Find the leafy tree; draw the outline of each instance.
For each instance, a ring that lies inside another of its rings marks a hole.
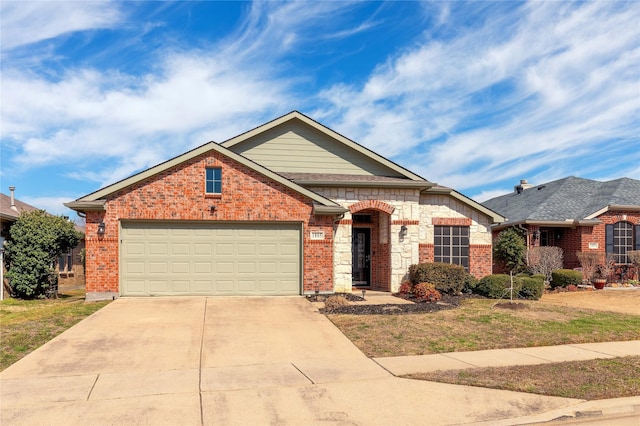
[[[6,275],[9,280],[11,291],[14,296],[28,299],[45,296],[49,287],[57,283],[57,275],[53,267],[56,260],[61,254],[76,246],[82,237],[82,233],[76,232],[72,223],[61,217],[49,215],[43,210],[22,213],[10,229],[10,237],[6,245],[7,263],[8,271]]]
[[[494,244],[494,255],[498,260],[502,261],[509,271],[513,271],[516,272],[522,269],[525,264],[526,244],[522,234],[516,227],[512,227],[506,229],[499,234]]]

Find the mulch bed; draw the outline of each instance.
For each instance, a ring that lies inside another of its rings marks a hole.
[[[456,308],[465,298],[476,297],[471,295],[462,295],[454,296],[443,294],[441,300],[437,302],[421,302],[410,304],[393,304],[371,305],[364,305],[354,304],[333,309],[320,309],[320,312],[327,314],[373,315],[397,315],[434,312]],[[351,296],[357,298],[361,301],[362,297],[347,295],[349,301]]]

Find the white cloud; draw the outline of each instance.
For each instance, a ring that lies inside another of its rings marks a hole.
[[[577,154],[586,147],[607,153],[602,143],[627,138],[638,140],[640,62],[638,22],[640,18],[640,6],[636,3],[591,2],[583,3],[531,2],[516,13],[492,17],[484,21],[484,25],[460,32],[449,40],[434,42],[428,37],[425,42],[391,59],[373,72],[367,82],[360,86],[338,85],[324,92],[323,112],[336,128],[385,155],[390,155],[429,179],[462,189],[529,174],[541,167],[552,168],[558,163],[583,161]],[[639,153],[631,151],[627,161],[640,161]],[[441,16],[450,17],[447,3]]]
[[[0,20],[2,28],[2,50],[8,50],[21,46],[47,40],[78,31],[91,30],[99,28],[110,28],[121,22],[123,18],[118,3],[109,1],[93,1],[89,2],[67,1],[50,1],[1,1],[0,6]]]

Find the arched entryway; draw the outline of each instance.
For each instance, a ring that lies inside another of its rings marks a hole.
[[[391,291],[391,283],[390,216],[394,209],[391,205],[378,201],[371,200],[354,204],[350,209],[352,216],[352,288],[358,288],[385,291]]]

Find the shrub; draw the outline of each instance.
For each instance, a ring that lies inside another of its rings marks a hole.
[[[541,274],[534,274],[530,276],[530,278],[534,278],[544,282],[546,280],[547,280],[545,275]]]
[[[560,269],[552,272],[552,278],[551,285],[553,288],[562,287],[566,287],[571,284],[576,285],[581,284],[583,276],[581,272],[567,269]]]
[[[417,301],[425,301],[434,302],[441,299],[441,293],[437,290],[433,284],[424,282],[414,285],[413,289],[413,293]]]
[[[542,296],[544,289],[544,280],[539,279],[531,277],[522,277],[517,279],[520,289],[518,293],[518,297],[525,299],[538,300]]]
[[[404,280],[401,284],[398,290],[398,294],[403,296],[411,293],[412,291],[412,287],[410,282],[406,280]]]
[[[508,289],[511,287],[510,276],[505,274],[495,274],[486,276],[480,279],[476,288],[476,293],[491,298],[501,298],[510,294]],[[518,294],[519,289],[518,285],[519,283],[517,278],[514,278],[514,295]]]
[[[597,271],[597,266],[601,261],[604,256],[601,252],[576,252],[576,255],[581,265],[583,278],[586,282],[595,276]]]
[[[551,274],[553,270],[560,269],[563,267],[563,250],[558,247],[543,246],[541,247],[533,247],[529,249],[527,256],[527,261],[529,269],[532,274],[542,274],[545,278],[546,281],[551,281]]]
[[[478,284],[478,279],[474,276],[470,274],[466,274],[465,279],[465,281],[462,292],[467,293],[473,293]]]
[[[457,294],[461,292],[465,284],[466,272],[462,266],[444,263],[439,263],[424,263],[416,265],[412,265],[409,269],[409,279],[414,286],[420,283],[425,282],[432,283],[439,292],[450,294]]]
[[[57,289],[57,274],[52,266],[61,254],[76,246],[83,235],[74,230],[74,224],[63,218],[50,215],[42,210],[22,213],[10,229],[10,237],[6,245],[7,266],[8,270],[6,277],[8,278],[11,290],[13,296],[29,299],[40,297],[50,294],[51,289]]]
[[[338,295],[332,295],[327,298],[324,303],[325,305],[325,309],[329,310],[333,310],[341,307],[348,306],[349,304],[345,297]]]

